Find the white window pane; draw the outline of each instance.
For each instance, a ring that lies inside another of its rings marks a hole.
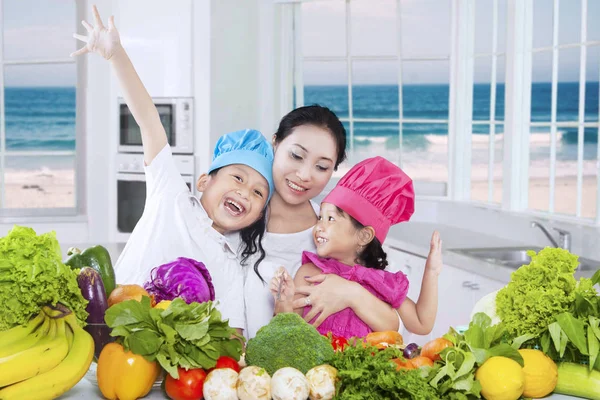
[[[534,48],[551,46],[553,38],[553,30],[552,26],[553,20],[553,0],[534,0],[533,5],[534,5],[533,12],[533,46]]]
[[[404,118],[448,119],[449,105],[449,63],[445,61],[429,62],[403,62],[403,110]]]
[[[399,118],[398,95],[398,63],[394,61],[355,61],[353,64],[353,115],[357,118]]]
[[[23,156],[7,155],[5,161],[4,181],[5,191],[5,201],[4,208],[75,208],[75,158],[71,156]]]
[[[588,29],[587,36],[588,41],[600,41],[600,25],[598,22],[598,16],[600,16],[600,0],[588,0],[587,26]]]
[[[474,69],[473,109],[473,120],[490,120],[491,116],[490,110],[491,104],[492,59],[491,57],[475,58]],[[500,121],[504,119],[504,95],[505,61],[504,57],[498,57],[496,61],[496,73],[495,120]]]
[[[302,12],[301,16],[302,20],[302,40],[303,52],[305,56],[342,56],[346,54],[346,34],[345,23],[346,17],[345,2],[341,1],[316,1],[303,3],[301,7]]]
[[[349,154],[348,165],[353,165],[363,160],[371,157],[380,156],[398,164],[399,160],[399,123],[362,122],[354,122],[354,151]]]
[[[557,121],[578,121],[579,97],[579,78],[580,48],[568,48],[559,51],[557,99]]]
[[[5,109],[6,149],[11,150],[35,150],[42,151],[55,150],[62,151],[75,149],[76,87],[72,84],[67,86],[50,86],[61,82],[66,85],[76,76],[74,65],[33,65],[31,66],[10,66],[5,68],[6,78],[6,85],[4,89],[5,99]]]
[[[585,117],[585,121],[598,121],[599,111],[599,93],[600,71],[600,47],[589,47],[587,53],[587,66],[586,70],[587,80],[586,86]],[[597,128],[593,134],[596,138],[597,133]]]
[[[475,4],[475,53],[491,53],[493,46],[493,20],[494,0],[478,0]],[[497,19],[497,52],[505,52],[506,30],[506,0],[498,0]]]
[[[451,20],[451,2],[448,0],[431,0],[413,1],[401,0],[402,36],[402,54],[403,58],[411,58],[423,56],[448,56],[450,52]]]
[[[304,105],[318,104],[329,108],[341,118],[348,118],[348,107],[347,67],[345,62],[304,62]]]
[[[559,44],[577,43],[581,41],[581,0],[559,0]]]
[[[534,53],[532,57],[532,72],[531,107],[531,122],[549,122],[551,117],[551,91],[552,71],[552,52],[544,52],[542,53]]]
[[[471,179],[471,200],[477,201],[488,202],[490,149],[490,137],[491,127],[488,123],[487,125],[473,125],[472,130],[472,156]],[[501,203],[502,199],[502,177],[503,147],[504,143],[503,139],[504,127],[500,124],[496,124],[494,128],[494,144],[492,184],[494,188],[492,202],[495,203]]]
[[[403,126],[403,147],[402,162],[403,170],[415,181],[442,182],[448,182],[448,128],[447,124],[427,124],[405,123]]]
[[[70,53],[76,49],[76,42],[72,35],[77,30],[76,5],[75,0],[56,0],[52,1],[38,0],[8,0],[3,2],[4,56],[5,60],[20,59],[45,59],[68,58]]]
[[[352,55],[397,55],[396,0],[353,0],[351,3],[351,15]]]

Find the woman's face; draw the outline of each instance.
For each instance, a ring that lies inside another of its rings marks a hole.
[[[275,153],[273,167],[273,178],[276,191],[287,204],[297,205],[312,199],[321,193],[331,177],[334,169],[337,152],[336,144],[332,135],[327,129],[310,125],[304,125],[294,128],[293,132],[279,143],[274,145]]]

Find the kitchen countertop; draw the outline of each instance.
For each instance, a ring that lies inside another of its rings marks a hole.
[[[91,399],[95,398],[102,399],[103,397],[101,393],[97,387],[93,385],[87,380],[84,377],[76,386],[59,398],[59,400],[76,399]],[[154,388],[144,399],[158,400],[167,398],[159,388]],[[544,398],[544,399],[559,400],[575,399],[575,397],[558,394],[553,394]]]

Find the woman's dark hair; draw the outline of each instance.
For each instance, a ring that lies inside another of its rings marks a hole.
[[[306,125],[310,125],[322,128],[328,130],[336,142],[337,154],[334,170],[346,159],[346,131],[343,125],[335,113],[328,108],[314,104],[316,105],[305,106],[294,109],[282,118],[275,134],[275,142],[279,143],[289,136],[296,127]]]
[[[266,255],[265,251],[262,245],[262,239],[266,230],[266,209],[265,209],[258,220],[247,227],[240,230],[239,232],[241,241],[239,246],[241,250],[241,265],[246,266],[248,261],[251,256],[258,252],[259,256],[257,260],[254,264],[254,271],[259,275],[260,279],[264,281],[258,272],[258,266],[264,259]],[[219,168],[210,172],[209,175],[214,177],[220,169]]]
[[[382,270],[388,266],[387,255],[383,249],[379,240],[375,236],[372,241],[367,244],[363,250],[357,255],[357,262],[362,265],[368,268],[372,268]],[[366,226],[363,225],[350,215],[337,206],[336,207],[340,213],[348,217],[352,223],[354,228],[358,230],[362,229]]]

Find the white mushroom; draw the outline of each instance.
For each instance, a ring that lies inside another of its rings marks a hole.
[[[271,378],[265,369],[257,366],[251,366],[242,369],[238,376],[237,385],[237,395],[240,400],[271,400]]]
[[[273,400],[306,400],[309,395],[309,385],[308,381],[302,372],[292,367],[284,367],[275,372],[271,380],[271,392]]]
[[[206,377],[203,388],[204,400],[238,400],[236,386],[238,377],[238,373],[232,369],[226,368],[212,370]]]
[[[310,400],[330,400],[334,397],[336,390],[337,370],[333,367],[329,365],[321,365],[313,368],[307,372],[306,377],[309,383],[310,388],[310,392],[309,396]]]

